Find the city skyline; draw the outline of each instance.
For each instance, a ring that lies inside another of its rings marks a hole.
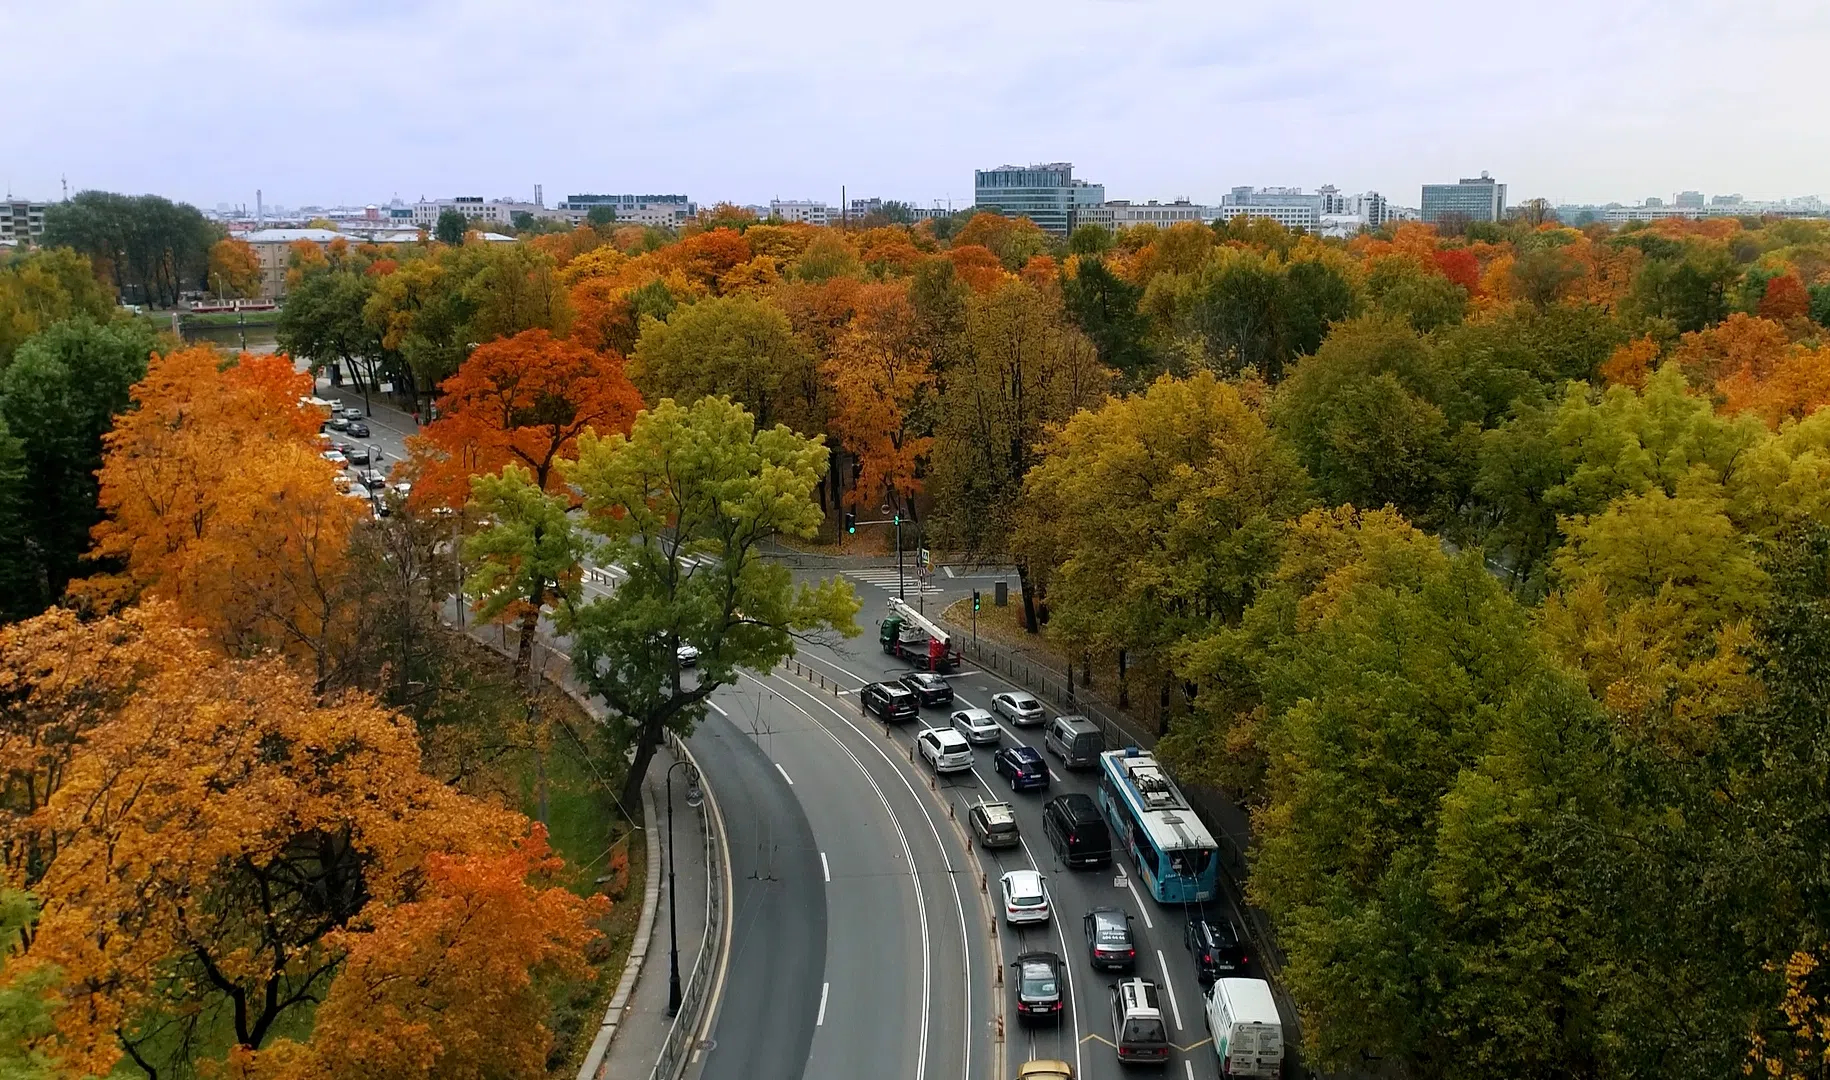
[[[1687,189],[1774,198],[1823,192],[1830,147],[1794,136],[1808,121],[1808,56],[1830,16],[1777,3],[1541,7],[1527,48],[1506,53],[1480,43],[1518,40],[1519,16],[1495,9],[1445,9],[1439,4],[1395,3],[1374,20],[1343,4],[1317,4],[1291,15],[1190,4],[1076,3],[1041,21],[1033,4],[984,9],[946,4],[918,22],[877,20],[836,4],[799,3],[758,19],[713,2],[680,9],[532,4],[508,14],[477,4],[426,16],[424,6],[323,3],[286,13],[187,1],[154,12],[81,3],[17,13],[22,36],[38,43],[0,71],[0,88],[43,105],[22,113],[2,179],[16,196],[53,200],[69,187],[156,192],[202,205],[251,201],[256,187],[286,206],[531,192],[684,190],[702,203],[863,194],[970,205],[973,169],[1067,159],[1116,198],[1213,200],[1236,184],[1335,184],[1413,204],[1418,188],[1487,170],[1508,181],[1515,201],[1630,202]],[[218,70],[226,84],[176,106],[168,93],[144,94],[143,71]],[[237,80],[235,57],[245,57],[263,75]],[[271,66],[277,40],[297,59]],[[753,39],[727,33],[732,22],[756,28]],[[398,63],[412,53],[449,62]]]

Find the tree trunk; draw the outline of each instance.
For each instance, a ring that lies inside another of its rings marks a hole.
[[[620,804],[624,811],[634,817],[641,808],[641,792],[645,777],[661,738],[662,729],[660,725],[646,722],[640,727],[634,760],[630,765],[621,795]]]
[[[1018,560],[1017,565],[1020,587],[1022,593],[1024,614],[1024,627],[1027,632],[1033,634],[1039,632],[1037,613],[1026,560]]]
[[[525,688],[531,666],[532,650],[538,628],[539,606],[536,602],[522,618],[518,648],[514,669],[517,685]]]

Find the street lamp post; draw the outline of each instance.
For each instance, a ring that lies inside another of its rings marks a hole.
[[[666,791],[668,804],[667,825],[669,918],[670,930],[670,972],[668,1017],[676,1016],[680,1007],[682,994],[678,950],[677,923],[677,900],[675,884],[675,864],[673,830],[673,805],[671,797],[671,781],[674,770],[684,766],[687,770],[687,785],[686,800],[689,806],[698,807],[702,801],[698,770],[688,761],[683,759],[673,763],[666,773]]]

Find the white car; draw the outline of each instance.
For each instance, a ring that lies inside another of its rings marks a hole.
[[[348,460],[344,454],[336,450],[325,450],[320,454],[325,460],[340,467],[347,466]]]
[[[970,745],[964,736],[950,729],[930,728],[922,732],[917,741],[920,752],[937,774],[971,770],[974,763]]]
[[[683,667],[695,667],[700,657],[700,653],[697,647],[691,644],[682,642],[677,645],[677,657],[679,665]]]
[[[982,709],[970,708],[952,713],[950,719],[951,726],[971,743],[978,745],[995,745],[1000,742],[1002,730],[991,713]]]
[[[1000,879],[1006,924],[1013,925],[1047,923],[1050,918],[1050,906],[1048,894],[1041,874],[1033,870],[1014,870],[1004,874]]]
[[[1039,700],[1026,692],[1017,691],[997,694],[993,698],[993,706],[996,711],[1006,717],[1014,724],[1022,726],[1040,724],[1044,718],[1044,709]]]

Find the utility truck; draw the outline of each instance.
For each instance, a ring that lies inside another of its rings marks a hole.
[[[944,674],[953,672],[961,666],[963,658],[951,635],[934,621],[928,618],[900,599],[891,599],[888,604],[892,613],[880,622],[880,644],[885,653],[904,659],[918,669]]]

